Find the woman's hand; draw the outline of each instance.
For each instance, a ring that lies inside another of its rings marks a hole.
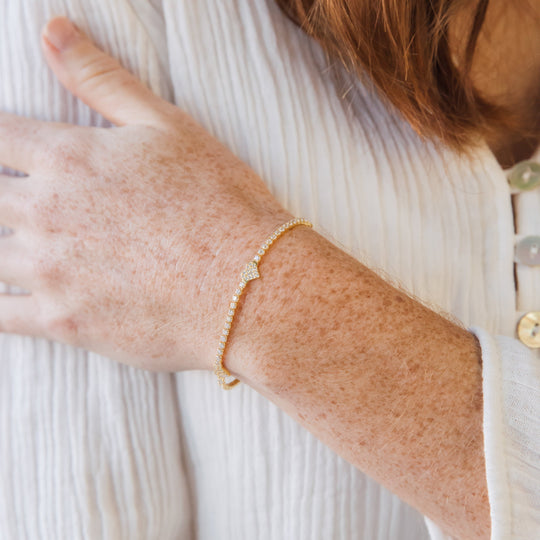
[[[274,228],[292,217],[273,197],[261,179],[191,118],[188,114],[159,98],[73,27],[67,19],[60,17],[49,22],[41,39],[46,60],[64,86],[120,128],[102,129],[41,122],[0,112],[0,163],[28,174],[25,178],[0,176],[0,223],[13,229],[14,233],[0,239],[0,281],[23,287],[31,294],[0,296],[0,331],[44,337],[93,350],[127,364],[154,370],[210,368],[231,296],[244,265]]]

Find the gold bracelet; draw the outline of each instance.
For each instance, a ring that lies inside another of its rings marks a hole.
[[[301,218],[296,218],[287,222],[275,230],[273,234],[264,242],[253,258],[246,266],[241,275],[241,280],[232,298],[229,309],[224,328],[220,337],[217,354],[214,364],[214,372],[218,378],[220,386],[224,389],[230,389],[237,385],[240,381],[235,378],[228,381],[226,379],[232,376],[223,363],[223,357],[225,348],[237,305],[240,297],[247,283],[252,280],[260,277],[258,269],[258,264],[266,251],[272,243],[286,231],[298,225],[305,225],[309,227],[313,227],[312,223],[305,219]]]

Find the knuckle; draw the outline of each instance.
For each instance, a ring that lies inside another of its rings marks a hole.
[[[27,215],[32,205],[32,192],[28,190],[16,188],[5,192],[0,195],[2,199],[2,204],[7,206],[14,211],[22,215]],[[23,179],[19,180],[16,182],[24,183]]]
[[[80,342],[80,326],[78,320],[74,315],[64,313],[62,314],[56,314],[47,318],[44,325],[47,335],[54,340],[69,344],[76,345]]]
[[[152,127],[157,128],[157,132],[165,136],[166,140],[170,140],[172,136],[179,136],[186,129],[186,125],[192,120],[187,113],[178,107],[170,103],[160,99],[158,108],[157,106],[154,111],[155,115]]]
[[[40,162],[45,168],[52,169],[56,171],[59,169],[65,172],[73,171],[77,166],[84,162],[85,154],[84,149],[81,149],[80,142],[75,129],[71,128],[64,128],[50,137],[50,139],[40,148],[38,158]]]
[[[49,255],[38,258],[34,265],[34,275],[37,282],[46,290],[55,290],[63,283],[64,273],[61,265],[53,256]]]
[[[121,65],[114,59],[104,54],[97,54],[91,56],[82,64],[79,67],[72,83],[79,88],[95,87],[111,77],[123,72]]]
[[[34,200],[28,209],[29,216],[33,224],[41,231],[49,233],[53,233],[57,231],[59,227],[58,223],[61,215],[60,209],[59,194],[53,193],[48,195],[44,195]]]

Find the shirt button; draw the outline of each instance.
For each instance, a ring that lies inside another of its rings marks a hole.
[[[540,164],[532,161],[522,161],[513,167],[508,174],[508,181],[511,186],[522,191],[531,190],[540,186]]]
[[[525,265],[532,266],[540,265],[540,236],[528,236],[517,242],[515,249],[515,262]]]
[[[530,348],[540,348],[540,311],[533,311],[525,314],[519,321],[517,327],[518,336],[522,343],[523,343]]]

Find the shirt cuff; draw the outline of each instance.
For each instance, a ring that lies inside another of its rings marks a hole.
[[[518,340],[507,336],[493,335],[484,329],[472,326],[468,330],[478,338],[482,351],[483,405],[483,427],[486,473],[491,519],[491,540],[528,540],[539,537],[540,531],[540,356],[537,350],[529,349]]]
[[[478,338],[482,352],[483,404],[483,428],[486,474],[491,520],[491,540],[529,540],[540,537],[540,352],[529,349],[518,340],[505,336],[494,336],[484,329],[473,326],[467,329]],[[437,525],[428,518],[424,517],[431,540],[453,540],[445,535]]]

